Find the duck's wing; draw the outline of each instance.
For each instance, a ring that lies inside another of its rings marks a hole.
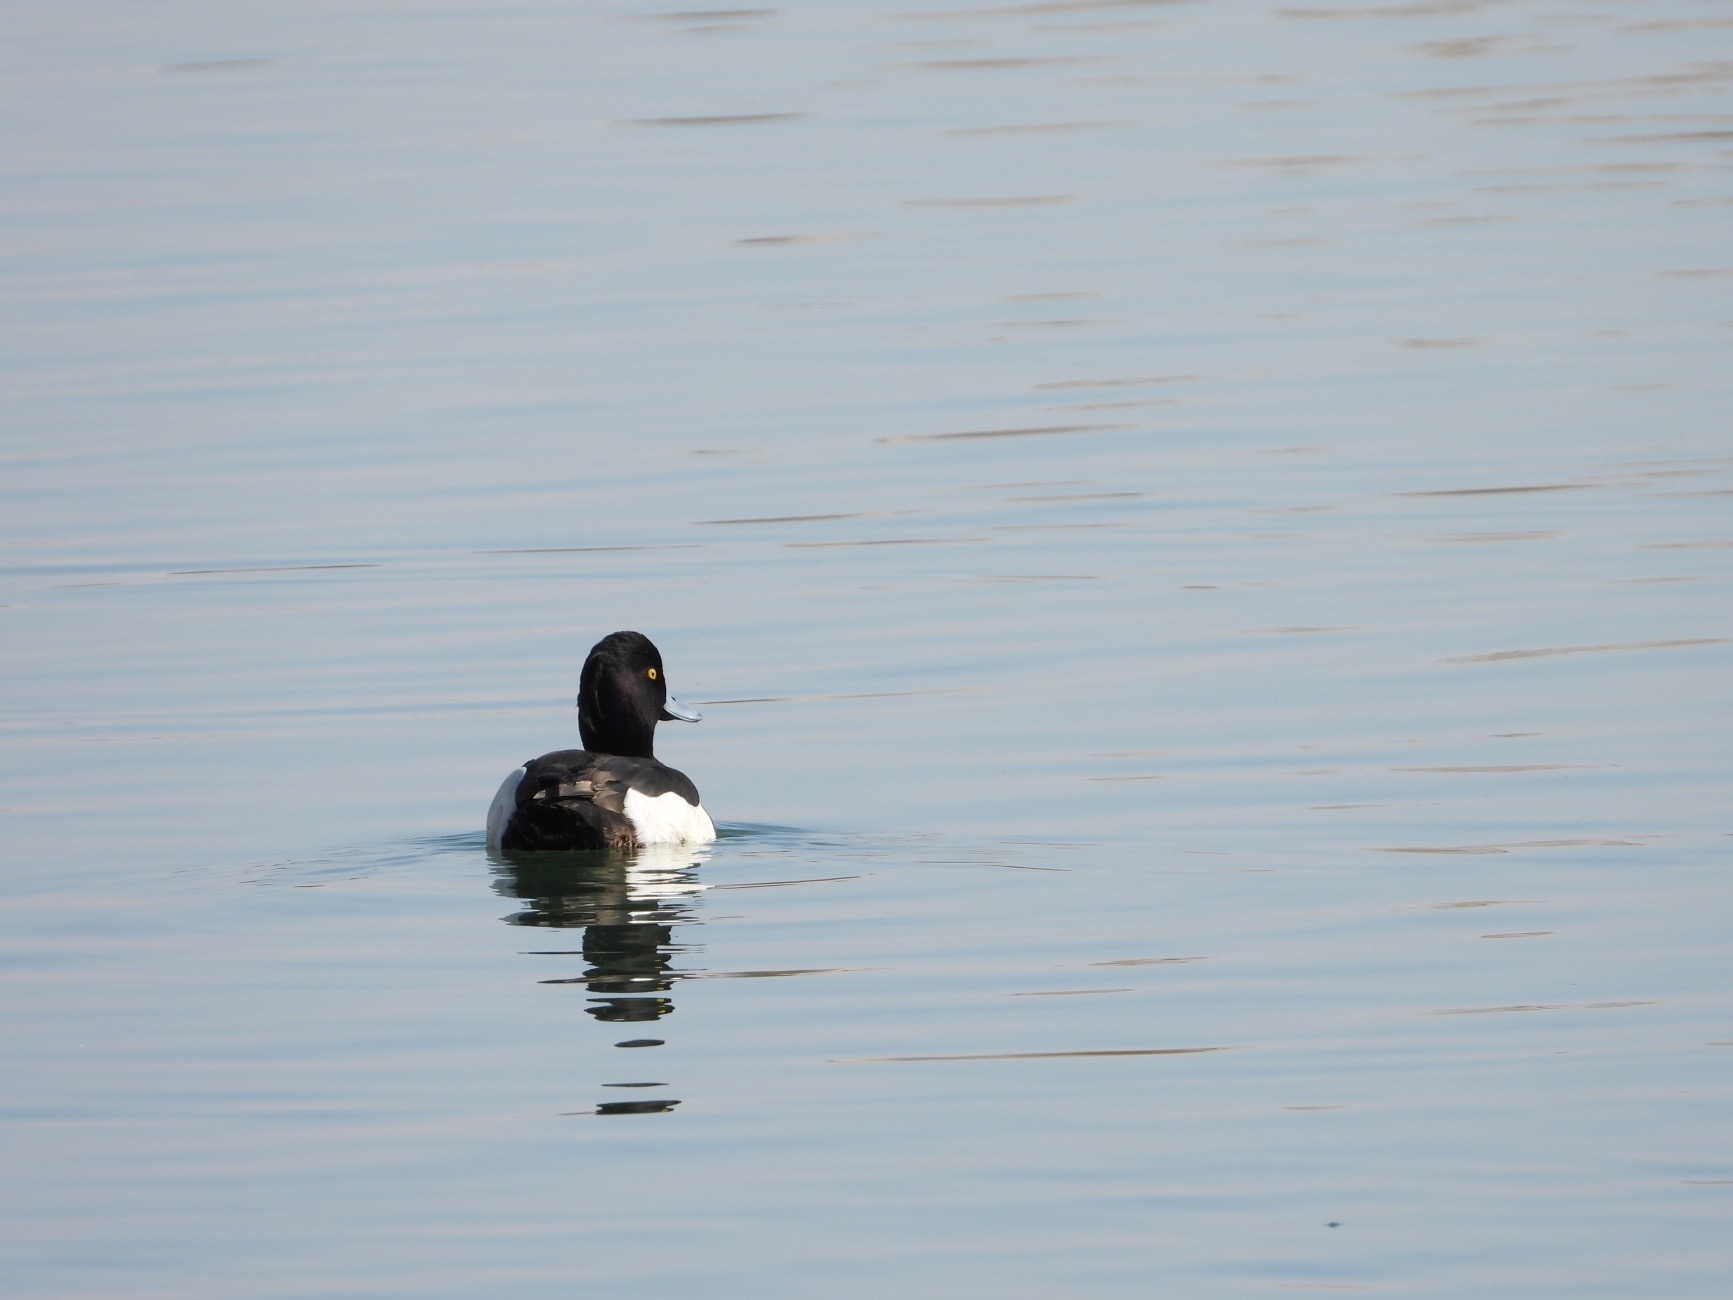
[[[516,850],[634,848],[640,841],[624,807],[630,790],[652,798],[671,791],[695,806],[698,802],[697,791],[687,777],[653,759],[641,759],[574,750],[549,753],[526,763],[515,793],[515,808],[501,840],[501,847]]]
[[[606,757],[581,750],[553,752],[526,762],[513,797],[514,807],[500,844],[507,850],[559,850],[633,847],[635,840],[632,827],[623,810],[625,786],[607,766]]]

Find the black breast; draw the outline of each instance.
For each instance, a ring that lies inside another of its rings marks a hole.
[[[700,802],[696,788],[684,774],[653,759],[600,754],[582,749],[553,752],[527,762],[516,795],[516,807],[502,837],[501,848],[508,850],[553,850],[631,848],[639,846],[631,823],[624,813],[624,798],[630,789],[652,798],[672,791],[695,806]]]

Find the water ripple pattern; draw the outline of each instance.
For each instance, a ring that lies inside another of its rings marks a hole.
[[[0,1292],[9,1297],[949,1297],[1370,1295],[1679,1298],[1724,1294],[1733,1271],[1733,991],[1729,988],[1733,517],[1733,20],[1715,0],[906,0],[724,9],[530,3],[214,5],[14,5],[0,60],[0,964]],[[578,739],[571,703],[587,647],[617,627],[647,632],[703,724],[658,737],[720,824],[714,845],[620,857],[489,855],[481,819],[504,772]]]

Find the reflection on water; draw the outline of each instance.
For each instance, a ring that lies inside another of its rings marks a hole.
[[[533,853],[492,852],[495,893],[527,904],[504,920],[513,925],[582,931],[580,947],[531,950],[526,955],[538,957],[581,957],[585,964],[581,975],[540,979],[540,984],[580,986],[590,994],[584,1011],[605,1025],[657,1021],[674,1014],[673,986],[690,972],[675,969],[676,954],[690,954],[697,946],[675,943],[675,927],[693,920],[694,903],[703,886],[696,875],[706,851],[672,846],[656,846],[635,852]],[[604,1115],[664,1113],[680,1104],[676,1099],[650,1098],[597,1104],[592,1114]],[[664,1081],[605,1081],[601,1086],[615,1088],[658,1088],[668,1086]],[[664,1039],[631,1038],[614,1044],[621,1048],[660,1047]]]

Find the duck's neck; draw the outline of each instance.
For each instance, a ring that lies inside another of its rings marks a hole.
[[[584,748],[591,752],[646,759],[653,759],[654,721],[646,724],[639,718],[631,716],[608,716],[592,721],[591,711],[580,708],[579,716],[580,736]]]

